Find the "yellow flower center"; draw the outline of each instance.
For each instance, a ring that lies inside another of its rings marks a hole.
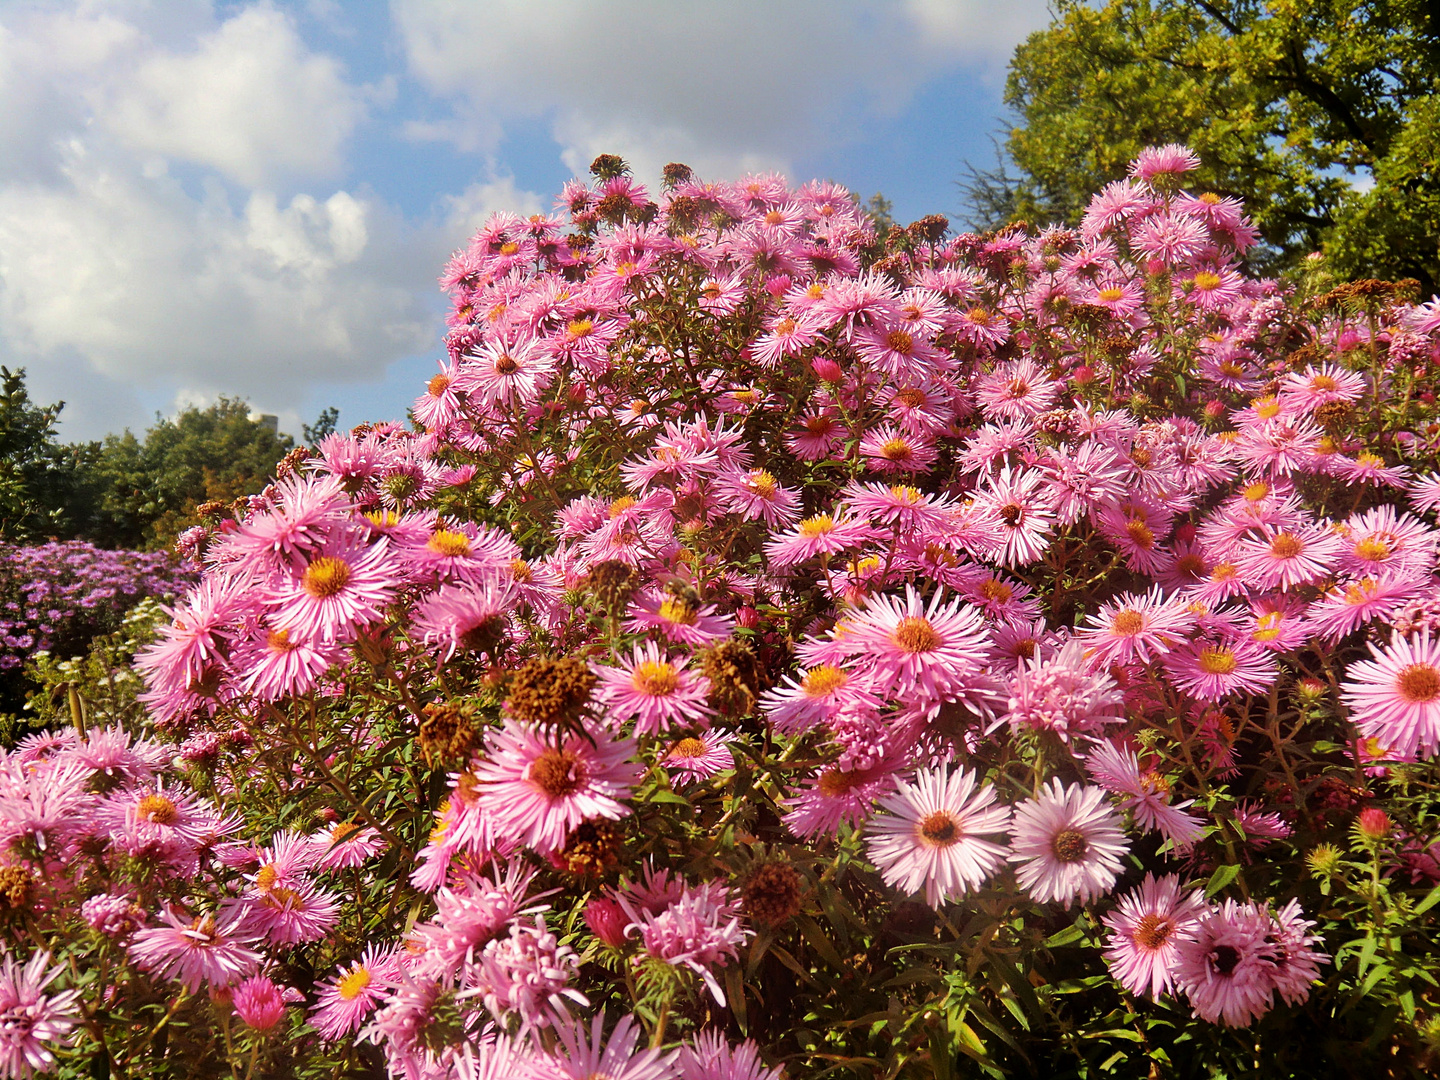
[[[308,566],[302,578],[302,586],[307,593],[317,599],[325,599],[334,597],[343,591],[349,583],[352,577],[351,567],[341,559],[323,555]]]

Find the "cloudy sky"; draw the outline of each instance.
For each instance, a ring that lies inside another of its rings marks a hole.
[[[90,439],[223,394],[244,396],[294,433],[328,404],[341,407],[341,424],[400,417],[434,367],[443,325],[435,279],[444,260],[492,210],[547,211],[560,184],[602,151],[622,153],[651,184],[666,161],[686,161],[709,179],[777,168],[794,179],[834,178],[866,196],[882,190],[902,220],[961,209],[955,185],[967,161],[991,165],[1005,63],[1016,42],[1046,22],[1045,0],[397,0],[0,2],[0,364],[27,367],[34,398],[67,401],[63,435]]]

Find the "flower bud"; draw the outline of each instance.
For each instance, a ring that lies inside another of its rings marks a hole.
[[[1208,419],[1215,420],[1220,419],[1225,413],[1225,408],[1224,403],[1216,399],[1212,399],[1206,403],[1204,409],[1205,415]]]
[[[614,948],[622,948],[625,942],[624,928],[628,920],[619,904],[611,899],[597,897],[588,902],[584,911],[584,918],[592,933],[604,943]]]
[[[1355,825],[1358,833],[1365,840],[1373,843],[1383,839],[1389,835],[1392,825],[1391,821],[1386,812],[1377,807],[1367,807],[1358,814]]]
[[[1087,365],[1082,364],[1076,367],[1072,373],[1072,380],[1078,385],[1082,386],[1090,384],[1094,379],[1094,370]]]
[[[1324,698],[1327,688],[1325,684],[1319,680],[1312,678],[1302,678],[1297,685],[1297,692],[1302,702],[1313,705],[1319,702]]]
[[[821,380],[830,383],[840,382],[844,373],[838,363],[831,359],[824,357],[815,357],[811,362],[812,369]]]

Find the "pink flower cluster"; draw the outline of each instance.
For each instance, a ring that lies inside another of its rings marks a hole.
[[[1191,880],[1227,882],[1329,812],[1316,795],[1440,753],[1440,580],[1435,576],[1440,479],[1415,473],[1429,450],[1415,382],[1440,355],[1437,308],[1339,290],[1301,316],[1287,285],[1246,273],[1256,233],[1232,199],[1181,190],[1194,156],[1174,146],[1150,151],[1095,197],[1080,227],[954,237],[932,218],[883,238],[845,190],[762,175],[714,185],[674,173],[659,199],[622,172],[566,187],[558,216],[495,215],[444,271],[452,301],[448,359],[414,404],[415,431],[389,424],[335,435],[239,518],[192,540],[206,570],[139,661],[156,730],[181,743],[181,763],[263,754],[250,779],[325,797],[327,815],[305,833],[270,825],[236,782],[205,799],[179,782],[168,748],[106,729],[30,741],[0,768],[0,845],[53,884],[45,903],[71,905],[153,977],[223,996],[255,1031],[275,1028],[295,994],[277,961],[349,927],[305,1011],[323,1043],[377,1042],[396,1077],[724,1078],[773,1076],[757,1051],[695,1021],[737,1007],[748,954],[805,904],[811,941],[829,914],[814,898],[863,858],[867,911],[918,897],[946,920],[958,905],[1012,927],[1083,907],[1110,928],[1103,961],[1128,994],[1185,997],[1198,1020],[1240,1028],[1308,998],[1329,956],[1294,894],[1203,900]],[[683,1037],[636,1013],[608,1026],[590,1004],[658,971],[695,993]],[[211,903],[181,906],[159,888],[102,890],[64,865],[94,850],[136,860]],[[778,851],[815,871],[756,901],[746,875]],[[1427,873],[1427,838],[1410,835],[1385,853],[1384,873]],[[1379,439],[1365,411],[1385,409],[1391,437]],[[381,897],[386,914],[358,911],[358,894]]]

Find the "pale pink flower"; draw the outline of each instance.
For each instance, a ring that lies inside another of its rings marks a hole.
[[[979,889],[1006,861],[1006,847],[982,837],[1004,835],[1010,823],[1010,808],[997,804],[993,786],[977,787],[975,776],[961,767],[954,770],[934,769],[918,772],[913,781],[901,784],[894,794],[880,799],[881,810],[867,824],[867,853],[887,883],[905,893],[924,892],[926,902],[938,909],[945,900],[958,900],[968,892]]]
[[[1032,897],[1043,903],[1087,903],[1108,893],[1122,868],[1121,859],[1128,849],[1120,819],[1106,803],[1104,788],[1064,784],[1057,777],[1034,798],[1017,805],[1013,822],[1010,861],[1017,863],[1016,880]]]
[[[1140,886],[1120,899],[1117,909],[1102,918],[1111,932],[1103,955],[1116,979],[1132,994],[1154,998],[1173,992],[1178,942],[1191,938],[1208,905],[1197,891],[1182,896],[1179,877],[1171,874],[1159,879],[1148,873]]]

